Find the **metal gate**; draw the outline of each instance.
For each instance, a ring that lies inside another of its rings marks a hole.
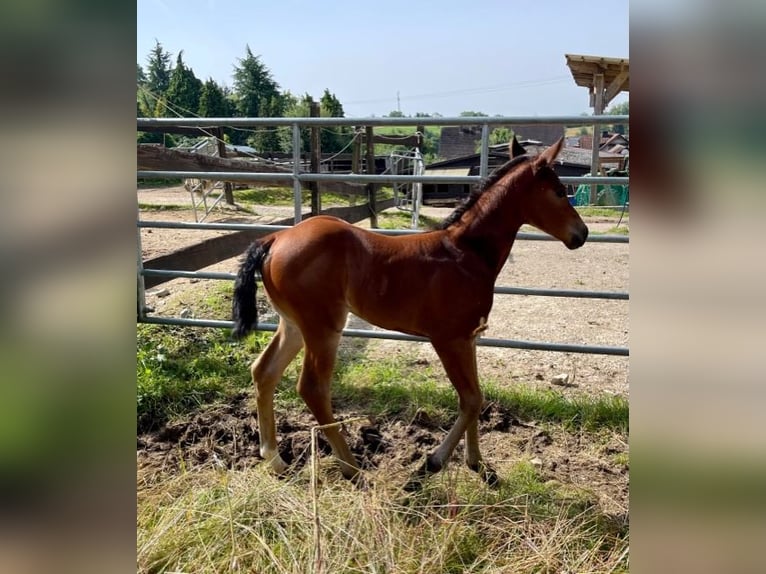
[[[516,124],[558,124],[566,126],[628,124],[628,116],[562,116],[546,117],[373,118],[138,118],[137,129],[178,126],[196,128],[227,126],[236,127],[291,126],[293,135],[293,172],[286,175],[293,180],[295,223],[302,220],[302,186],[308,182],[387,183],[397,185],[431,183],[476,183],[488,175],[489,132],[492,125],[512,127]],[[306,127],[339,125],[365,127],[392,125],[401,126],[431,125],[444,126],[467,125],[482,125],[480,176],[457,176],[330,174],[309,173],[301,171],[300,145],[300,129]],[[140,220],[140,215],[137,222],[137,321],[145,323],[223,328],[232,328],[232,321],[225,320],[154,316],[146,307],[144,277],[215,279],[233,281],[235,274],[144,268],[140,232],[142,228],[192,229],[271,232],[285,227],[235,223],[194,223]],[[476,345],[534,350],[628,356],[628,347],[569,344],[479,337]],[[214,179],[220,181],[272,181],[285,179],[286,174],[264,173],[165,171],[137,171],[137,178]],[[629,300],[628,292],[607,292],[563,289],[534,289],[496,285],[495,294],[581,298],[612,300]],[[343,336],[389,339],[407,341],[428,341],[424,338],[384,330],[344,329]],[[563,184],[613,184],[628,185],[628,177],[561,177]],[[593,235],[587,239],[589,243],[629,243],[628,237],[620,235]],[[517,240],[548,241],[555,239],[545,234],[519,232]],[[389,235],[416,233],[410,230],[374,230]],[[277,324],[259,324],[258,330],[274,331]]]

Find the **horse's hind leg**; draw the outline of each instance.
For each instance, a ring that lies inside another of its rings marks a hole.
[[[286,368],[303,346],[303,340],[300,332],[296,326],[285,319],[281,317],[276,333],[267,347],[251,367],[252,378],[256,389],[258,422],[260,433],[260,453],[275,472],[280,473],[285,472],[287,465],[277,451],[276,432],[273,408],[273,398],[275,390]]]
[[[304,362],[297,388],[299,393],[315,417],[319,425],[332,425],[335,421],[332,410],[330,387],[337,350],[341,335],[339,332],[329,331],[307,337]],[[322,429],[333,450],[335,457],[339,460],[344,477],[351,479],[355,479],[359,471],[358,465],[347,444],[338,426],[330,426]]]

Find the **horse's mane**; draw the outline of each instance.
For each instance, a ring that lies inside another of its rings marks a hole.
[[[521,163],[530,160],[529,156],[525,154],[513,158],[508,161],[496,169],[488,176],[483,180],[475,185],[468,197],[449,215],[438,225],[437,229],[445,229],[458,222],[464,213],[473,207],[482,194],[494,185],[512,169]]]

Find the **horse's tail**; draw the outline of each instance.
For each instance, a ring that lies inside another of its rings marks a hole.
[[[260,273],[265,259],[269,252],[273,239],[257,240],[250,245],[243,259],[235,281],[232,314],[234,324],[232,336],[238,340],[257,328],[257,313],[256,300],[257,284],[255,276],[256,272]]]

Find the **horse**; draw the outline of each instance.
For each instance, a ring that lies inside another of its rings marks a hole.
[[[583,246],[589,230],[569,201],[565,189],[551,166],[563,146],[563,137],[540,154],[530,157],[514,137],[509,144],[510,160],[491,173],[436,229],[404,236],[388,236],[369,231],[333,217],[318,215],[257,240],[247,248],[234,283],[232,336],[238,340],[257,328],[256,273],[260,274],[265,291],[280,319],[275,334],[264,351],[251,365],[260,435],[260,455],[278,475],[289,468],[278,452],[273,406],[274,391],[284,371],[302,348],[306,350],[296,389],[319,423],[345,478],[359,479],[360,469],[335,421],[331,403],[330,386],[338,347],[349,312],[381,328],[427,338],[434,348],[459,398],[459,414],[450,431],[406,484],[407,491],[417,489],[428,476],[444,468],[461,438],[465,436],[464,463],[490,485],[498,484],[498,473],[482,459],[479,447],[478,419],[484,402],[477,374],[476,339],[487,328],[496,278],[508,258],[519,228],[528,223],[559,240],[571,250]]]

